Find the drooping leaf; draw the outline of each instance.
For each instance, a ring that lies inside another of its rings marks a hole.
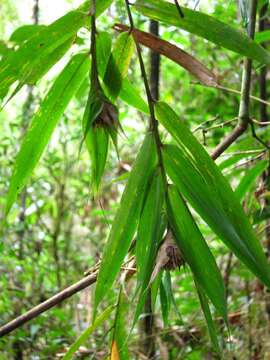
[[[161,0],[137,0],[135,4],[136,9],[141,13],[146,16],[169,25],[172,25],[199,36],[227,49],[231,50],[244,56],[265,64],[270,64],[270,56],[268,52],[254,41],[249,38],[248,36],[227,24],[218,20],[213,17],[201,12],[192,10],[182,6],[181,8],[185,16],[181,18],[174,4]]]
[[[132,85],[130,81],[126,78],[122,83],[121,91],[120,92],[119,97],[125,102],[129,105],[142,112],[146,114],[149,114],[149,108],[147,104],[140,95],[137,89]]]
[[[20,44],[28,40],[33,36],[35,35],[40,31],[45,29],[46,27],[46,25],[34,24],[30,24],[32,25],[24,25],[18,28],[14,31],[10,37],[10,41]]]
[[[94,195],[97,195],[99,190],[101,179],[104,172],[108,152],[109,136],[113,139],[113,142],[117,149],[117,132],[119,124],[117,108],[111,103],[109,101],[101,91],[97,91],[91,88],[83,119],[83,130],[84,134],[83,141],[85,140],[86,144],[91,160],[91,168],[92,178],[91,182]]]
[[[270,209],[269,207],[265,207],[265,208],[258,210],[252,214],[253,218],[253,223],[256,224],[266,220],[270,219]]]
[[[167,171],[170,177],[175,184],[192,206],[225,243],[246,266],[268,286],[270,286],[270,274],[269,267],[261,246],[258,241],[246,216],[243,209],[227,181],[223,176],[219,169],[209,155],[184,124],[179,119],[173,110],[167,104],[159,103],[155,107],[156,117],[175,139],[178,143],[178,147],[170,145],[163,148],[163,152]]]
[[[121,89],[122,83],[125,78],[127,74],[132,55],[134,51],[134,42],[133,38],[130,34],[126,32],[119,35],[114,46],[107,68],[104,78],[104,83],[106,90],[108,94],[107,95],[113,103],[119,95]]]
[[[90,23],[89,16],[90,3],[87,1],[76,10],[69,12],[51,24],[38,31],[21,44],[18,49],[0,61],[0,99],[5,97],[10,87],[14,82],[19,81],[18,85],[12,96],[16,94],[24,84],[34,85],[41,77],[45,75],[52,66],[59,61],[75,40],[78,31],[81,27],[86,26]],[[96,7],[96,15],[97,17],[113,2],[111,0],[97,2]]]
[[[255,41],[260,44],[261,43],[265,42],[270,40],[270,30],[264,30],[266,31],[257,32],[255,35]]]
[[[68,41],[70,46],[75,38],[79,28],[86,24],[86,22],[89,16],[86,12],[78,11],[72,11],[38,32],[27,41],[21,44],[19,48],[7,58],[2,60],[0,64],[0,98],[6,95],[8,89],[15,81],[19,81],[18,89],[25,84],[33,84],[49,70],[47,62],[50,56],[54,56],[56,63],[60,58],[58,55],[57,58],[54,54],[57,49]],[[60,52],[60,56],[62,57],[64,53]],[[55,65],[51,63],[50,66]]]
[[[138,228],[136,243],[136,255],[137,277],[138,282],[142,283],[145,278],[146,272],[148,272],[148,282],[150,280],[152,268],[148,269],[149,265],[149,258],[152,258],[152,266],[153,266],[155,258],[154,256],[159,244],[159,231],[161,220],[162,205],[164,200],[164,188],[162,176],[160,171],[158,168],[153,176],[153,179],[149,188],[145,203],[142,212]]]
[[[162,176],[160,171],[158,168],[154,173],[147,195],[140,219],[136,241],[136,254],[137,276],[137,289],[139,290],[139,294],[136,308],[134,313],[133,324],[132,328],[133,328],[141,313],[144,305],[147,294],[146,290],[147,290],[153,269],[158,247],[167,223],[162,216],[162,206],[164,202],[164,186]]]
[[[225,290],[222,278],[213,256],[201,233],[193,219],[184,201],[175,186],[170,186],[168,190],[168,203],[167,201],[169,222],[171,226],[177,244],[186,261],[190,267],[195,277],[222,316],[226,319],[227,317],[227,312]]]
[[[234,155],[229,157],[223,161],[219,164],[219,169],[222,171],[230,167],[242,159],[247,157],[247,154],[236,154]]]
[[[199,284],[197,282],[195,278],[195,283],[202,310],[206,321],[209,334],[213,348],[216,353],[220,353],[220,348],[216,329],[211,313],[206,295],[205,295],[203,290]]]
[[[95,304],[94,309],[96,310],[98,305],[112,285],[120,269],[122,263],[127,253],[137,226],[145,191],[150,177],[151,176],[155,165],[156,159],[155,142],[152,134],[148,133],[139,152],[130,174],[126,187],[122,196],[120,205],[116,214],[103,255],[100,270],[98,276],[95,294]]]
[[[60,118],[71,99],[78,89],[86,74],[89,70],[89,59],[88,54],[82,53],[74,56],[66,66],[57,78],[40,106],[40,108],[34,116],[29,129],[26,134],[16,159],[11,179],[7,198],[6,209],[6,215],[15,201],[18,194],[24,186],[38,162]]]
[[[254,167],[247,171],[241,181],[237,187],[235,191],[235,193],[237,197],[240,202],[242,201],[246,194],[246,193],[250,191],[253,185],[256,180],[268,166],[268,161],[266,160],[260,160]]]
[[[216,76],[213,72],[206,68],[202,63],[192,56],[183,50],[176,46],[150,33],[144,32],[137,29],[133,29],[132,33],[136,40],[141,44],[149,48],[153,51],[165,56],[178,64],[187,70],[191,74],[197,78],[201,83],[207,86],[217,86],[218,84]],[[121,24],[117,24],[113,27],[119,31],[126,31],[130,28]]]
[[[91,182],[94,194],[96,195],[98,193],[101,180],[104,170],[107,158],[108,150],[109,138],[109,134],[107,130],[104,126],[96,125],[98,126],[92,126],[87,134],[86,138],[86,142],[88,150],[90,155],[91,161]]]
[[[166,287],[164,283],[164,277],[162,276],[162,279],[161,279],[159,291],[160,297],[161,310],[164,327],[167,327],[168,325],[168,320],[170,309],[170,300]],[[163,275],[165,274],[161,274]]]
[[[129,360],[130,358],[127,343],[127,333],[126,328],[127,322],[126,320],[128,307],[129,305],[126,298],[121,288],[119,295],[114,324],[112,346],[111,359],[114,359],[113,355],[117,348],[118,358],[120,360]]]
[[[99,32],[96,37],[96,49],[97,63],[99,76],[103,79],[103,78],[105,74],[110,57],[111,53],[112,41],[110,34],[106,32]]]
[[[98,316],[92,325],[91,325],[87,328],[83,332],[78,338],[72,345],[64,356],[62,360],[69,360],[73,359],[75,353],[88,339],[91,334],[102,324],[107,320],[111,313],[114,308],[113,306],[109,306],[103,313]]]

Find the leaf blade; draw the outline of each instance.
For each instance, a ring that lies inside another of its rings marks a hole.
[[[198,11],[195,11],[188,8],[181,7],[185,16],[181,19],[175,6],[168,2],[160,0],[137,0],[135,4],[137,11],[155,20],[163,22],[167,24],[179,27],[184,30],[204,38],[218,45],[257,61],[261,63],[270,64],[270,57],[269,53],[255,42],[249,38],[243,33],[235,29],[229,25],[218,20],[213,17]]]
[[[217,309],[226,320],[227,316],[227,311],[225,290],[222,278],[213,256],[209,249],[188,208],[175,186],[170,186],[168,190],[168,199],[167,206],[170,224],[174,234],[176,242],[180,250],[191,269],[194,275]]]
[[[83,332],[82,333],[72,345],[64,356],[62,360],[71,360],[73,357],[74,353],[78,350],[80,346],[86,342],[88,337],[105,321],[106,321],[114,308],[114,306],[110,306],[102,313],[97,317],[93,324],[92,324]]]
[[[39,110],[34,116],[29,129],[26,134],[16,159],[8,191],[5,214],[7,215],[11,207],[15,201],[18,193],[25,184],[31,173],[37,164],[49,140],[58,121],[72,97],[79,87],[85,75],[89,69],[89,59],[87,54],[77,54],[69,62],[57,78],[42,103]]]
[[[120,206],[115,217],[103,255],[100,270],[98,276],[95,294],[94,311],[95,313],[98,305],[105,295],[107,290],[111,287],[120,268],[123,260],[128,251],[133,236],[136,229],[145,189],[150,176],[153,170],[156,160],[154,137],[150,133],[147,134],[133,166],[126,187],[122,196]]]
[[[177,116],[171,108],[166,103],[158,103],[155,107],[156,117],[175,139],[179,146],[168,145],[163,148],[166,169],[169,176],[192,206],[208,224],[212,229],[221,239],[258,278],[268,286],[270,286],[270,275],[269,266],[261,246],[253,231],[251,226],[239,202],[227,181],[209,155],[184,124],[180,122]]]

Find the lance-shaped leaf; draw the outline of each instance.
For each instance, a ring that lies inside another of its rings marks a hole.
[[[166,222],[162,216],[162,206],[164,202],[164,185],[160,169],[157,169],[153,176],[148,192],[142,212],[139,223],[136,241],[136,255],[137,277],[137,289],[140,291],[133,321],[133,328],[142,310],[146,296],[146,290],[148,287],[155,261],[158,247],[166,226]]]
[[[153,178],[147,194],[146,200],[143,208],[139,224],[136,241],[136,255],[137,277],[138,282],[142,283],[145,278],[145,274],[147,272],[150,280],[152,268],[155,260],[155,254],[159,244],[159,233],[162,215],[162,207],[164,200],[164,188],[163,181],[160,169],[157,169],[153,176]],[[149,265],[148,258],[152,258],[152,265],[148,271],[146,269]]]
[[[121,199],[121,202],[115,217],[103,255],[100,270],[98,276],[95,294],[95,304],[94,308],[96,313],[97,306],[111,287],[120,269],[122,263],[127,253],[137,226],[146,188],[150,177],[152,174],[156,161],[156,151],[154,139],[152,134],[148,133],[137,156],[129,177],[128,181]]]
[[[217,334],[216,328],[213,320],[212,317],[211,311],[209,307],[208,300],[202,288],[195,279],[195,283],[202,311],[203,311],[204,315],[206,321],[209,334],[213,348],[215,352],[220,354],[220,349]]]
[[[116,352],[119,360],[129,360],[130,358],[127,343],[127,334],[126,327],[127,323],[126,318],[127,317],[128,305],[129,305],[127,301],[126,297],[121,288],[119,295],[116,311],[114,324],[112,342],[111,359],[115,359]]]
[[[93,324],[86,328],[83,332],[78,338],[71,346],[65,355],[64,354],[63,360],[70,360],[74,358],[74,355],[79,348],[88,340],[90,335],[101,325],[108,319],[111,313],[114,308],[113,306],[110,306],[102,313],[97,317]]]
[[[91,182],[94,194],[96,195],[99,191],[99,187],[104,170],[107,158],[109,138],[109,134],[105,126],[98,124],[96,126],[92,126],[87,134],[86,138],[86,142],[89,153],[91,160]]]
[[[84,139],[91,159],[92,187],[95,196],[98,193],[101,180],[105,167],[108,152],[109,136],[111,136],[117,149],[117,130],[119,125],[118,112],[115,106],[106,99],[104,95],[99,91],[92,89],[89,96],[83,119],[83,123]]]
[[[25,136],[19,152],[15,161],[13,172],[10,182],[6,206],[6,214],[8,213],[18,194],[27,181],[38,162],[60,118],[71,99],[80,86],[86,74],[89,70],[89,59],[88,54],[76,54],[66,66],[57,78],[40,106],[40,108],[34,116],[31,123],[30,127]]]
[[[135,4],[136,9],[141,13],[155,20],[160,21],[166,24],[175,26],[208,40],[218,45],[233,51],[261,63],[270,64],[270,55],[265,49],[252,40],[246,35],[227,24],[218,20],[213,17],[198,11],[195,11],[185,7],[180,6],[185,16],[181,18],[174,4],[161,0],[137,0]]]
[[[38,32],[27,41],[22,44],[12,55],[5,59],[0,64],[0,97],[4,94],[15,81],[19,80],[18,88],[25,84],[35,84],[38,79],[43,76],[45,72],[49,70],[47,62],[50,55],[55,57],[54,53],[59,47],[71,39],[70,46],[74,39],[79,28],[86,24],[86,21],[89,17],[87,13],[78,10],[70,12],[42,30]],[[55,60],[58,61],[60,57],[56,57]],[[63,54],[59,53],[61,57]]]
[[[195,277],[222,316],[226,319],[227,314],[225,290],[222,278],[213,256],[199,229],[194,221],[192,216],[184,201],[175,186],[170,186],[168,190],[168,198],[167,205],[169,222],[171,226],[177,244],[185,260],[190,267]]]
[[[145,32],[135,29],[133,29],[132,33],[136,40],[141,44],[149,48],[153,51],[165,56],[181,66],[187,70],[191,74],[197,78],[201,83],[207,86],[218,86],[217,79],[214,73],[208,69],[202,63],[192,56],[183,50],[176,46],[150,33]],[[113,27],[119,31],[126,31],[130,28],[121,24],[117,24]]]
[[[129,105],[142,112],[149,115],[149,108],[147,103],[143,99],[140,95],[139,91],[133,86],[127,78],[123,81],[119,96],[121,100],[125,102]]]
[[[45,75],[52,66],[59,61],[75,40],[78,30],[89,23],[89,10],[90,6],[89,2],[85,2],[82,6],[75,10],[68,13],[48,26],[43,27],[40,31],[38,31],[26,41],[22,43],[20,47],[6,58],[2,59],[0,63],[0,98],[4,97],[13,83],[18,80],[19,83],[13,95],[25,84],[35,84],[41,77]],[[111,4],[112,0],[101,1],[97,2],[96,11],[97,17]]]
[[[235,191],[235,193],[240,202],[241,201],[242,201],[248,191],[250,191],[253,185],[256,180],[268,166],[268,161],[264,160],[262,160],[257,163],[254,167],[247,171],[237,187]]]
[[[264,30],[266,31],[262,31],[255,34],[255,41],[258,43],[262,43],[270,40],[270,30]]]
[[[114,102],[118,96],[120,92],[123,81],[127,74],[132,55],[134,51],[134,41],[132,35],[126,32],[119,35],[117,39],[110,58],[104,78],[104,84],[107,91],[107,94],[111,101]]]
[[[270,286],[270,269],[263,251],[239,202],[226,179],[223,176],[219,169],[209,155],[186,126],[179,119],[173,110],[166,103],[158,103],[155,107],[156,117],[174,138],[177,142],[179,146],[168,145],[163,148],[163,152],[166,169],[168,174],[180,191],[200,215],[233,252],[245,263],[248,268],[268,286]]]
[[[112,39],[109,33],[105,32],[99,32],[96,37],[96,48],[97,64],[99,76],[103,79],[103,78],[105,74],[110,57],[111,53],[112,41]]]
[[[46,25],[35,24],[32,24],[28,25],[24,25],[16,29],[11,35],[9,40],[12,42],[14,42],[20,44],[28,40],[33,36],[35,35],[40,31],[45,29],[46,27]]]

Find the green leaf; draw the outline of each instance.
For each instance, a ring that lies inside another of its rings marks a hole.
[[[264,30],[266,31],[257,32],[255,35],[255,41],[258,43],[262,43],[270,40],[270,30]]]
[[[21,88],[24,84],[33,84],[49,70],[48,60],[52,55],[54,58],[54,63],[50,63],[50,67],[62,57],[64,53],[60,52],[60,56],[55,56],[55,53],[59,47],[69,42],[69,48],[76,36],[77,31],[86,24],[90,16],[86,13],[78,10],[70,12],[42,30],[38,32],[25,42],[13,53],[5,59],[0,62],[0,98],[6,95],[9,88],[15,81],[19,80],[19,84],[17,90]]]
[[[120,269],[122,263],[127,253],[137,226],[144,196],[149,179],[152,174],[156,160],[156,152],[154,139],[152,134],[148,133],[138,154],[130,174],[128,181],[121,199],[121,202],[115,217],[103,255],[96,286],[94,312],[96,311],[98,305],[108,291],[111,287]]]
[[[51,24],[38,31],[26,41],[22,43],[18,49],[0,61],[0,99],[5,97],[10,87],[14,82],[19,81],[19,84],[11,96],[13,96],[19,91],[24,84],[34,85],[41,77],[45,75],[52,66],[60,60],[76,39],[76,34],[81,27],[88,25],[90,21],[89,11],[90,7],[88,0],[76,10],[69,12]],[[96,10],[96,17],[100,16],[112,2],[112,0],[97,1]],[[25,36],[20,33],[26,30],[22,30],[17,34],[13,34],[13,38]]]
[[[163,179],[159,168],[154,173],[153,178],[150,185],[140,219],[137,233],[136,244],[136,254],[137,276],[137,289],[140,291],[134,317],[132,328],[133,328],[141,313],[144,305],[147,294],[147,290],[155,262],[157,250],[165,229],[167,222],[163,221],[162,216],[162,206],[164,202],[164,188]]]
[[[269,219],[270,217],[270,208],[268,207],[258,210],[252,214],[253,218],[254,225],[255,224],[257,224],[261,222]]]
[[[163,154],[168,175],[177,186],[179,190],[186,198],[192,206],[208,224],[212,229],[252,272],[268,286],[270,286],[270,270],[262,248],[255,235],[242,207],[227,181],[223,176],[219,169],[209,155],[184,124],[179,119],[173,110],[167,104],[159,103],[155,107],[156,117],[174,138],[177,142],[179,147],[170,145],[163,148]]]
[[[123,82],[119,96],[121,99],[129,105],[142,112],[146,114],[149,114],[149,108],[147,104],[140,95],[138,91],[130,82],[126,77]]]
[[[39,31],[43,30],[48,26],[36,24],[31,24],[33,25],[25,25],[18,28],[14,31],[10,37],[10,41],[15,42],[19,44],[24,42],[28,40],[33,36],[35,35],[36,36]]]
[[[247,157],[247,154],[236,154],[229,157],[223,161],[218,165],[221,171],[230,167],[242,159]]]
[[[120,92],[122,85],[123,81],[127,75],[128,70],[132,55],[135,47],[134,42],[132,35],[126,32],[119,35],[117,39],[110,58],[104,78],[104,83],[108,96],[113,103],[118,96]]]
[[[74,94],[75,94],[89,69],[89,55],[84,53],[75,55],[66,66],[57,78],[40,106],[40,108],[33,118],[30,127],[25,136],[19,152],[16,159],[11,179],[7,198],[6,209],[6,215],[7,215],[17,196],[27,181],[38,162],[60,118]]]
[[[102,78],[104,77],[110,57],[111,53],[112,41],[111,36],[109,33],[105,32],[99,32],[96,37],[96,49],[97,63],[99,76]]]
[[[100,1],[96,1],[96,17],[98,17],[112,4],[113,0],[104,0]],[[89,12],[90,7],[91,9],[91,4],[93,0],[87,0],[77,9],[79,9],[83,11],[87,11]]]
[[[168,212],[169,222],[172,228],[175,239],[178,246],[186,261],[190,267],[195,277],[203,288],[206,293],[225,320],[227,317],[227,312],[225,290],[222,277],[212,254],[201,233],[193,219],[191,214],[185,203],[175,186],[170,186],[168,190]]]
[[[148,277],[148,282],[149,282],[153,268],[155,258],[154,254],[156,253],[159,243],[159,234],[161,218],[162,205],[164,201],[164,188],[162,176],[160,171],[158,168],[153,176],[153,179],[150,186],[142,212],[138,228],[136,243],[136,254],[137,276],[138,282],[142,284],[145,280],[145,277]],[[148,261],[152,259],[152,263],[150,265]]]
[[[91,181],[93,192],[95,195],[98,193],[101,180],[104,171],[107,158],[108,150],[109,138],[109,134],[107,128],[103,126],[95,125],[90,128],[87,134],[85,139],[87,147],[91,160]]]
[[[241,181],[237,187],[235,191],[235,193],[237,197],[240,202],[242,201],[246,194],[246,193],[250,191],[253,185],[256,180],[268,166],[268,161],[266,160],[262,160],[257,163],[254,167],[247,171]]]
[[[209,15],[181,6],[184,16],[182,19],[174,4],[161,0],[137,0],[135,4],[136,9],[144,15],[158,21],[175,26],[208,40],[218,45],[257,61],[261,63],[270,64],[270,56],[268,52],[254,41],[241,32],[227,24],[220,21]]]
[[[207,298],[205,295],[203,290],[196,280],[195,279],[195,283],[200,303],[207,325],[209,334],[212,344],[213,348],[215,352],[220,354],[220,348],[218,340],[216,328],[213,320],[212,317]]]
[[[102,324],[106,321],[114,308],[114,306],[110,306],[103,312],[98,316],[92,325],[91,325],[85,330],[83,332],[78,338],[72,345],[64,356],[62,360],[69,360],[73,359],[75,353],[88,339],[91,334]]]
[[[160,299],[162,318],[164,326],[165,327],[169,326],[168,325],[168,320],[170,309],[170,301],[169,294],[168,294],[166,286],[164,282],[164,277],[162,277],[162,279],[160,283],[159,293],[160,295]]]
[[[127,343],[127,335],[126,326],[127,322],[126,320],[128,308],[129,305],[125,296],[121,288],[119,295],[115,318],[113,334],[113,339],[112,341],[116,343],[116,347],[117,347],[120,360],[126,360],[130,359]]]

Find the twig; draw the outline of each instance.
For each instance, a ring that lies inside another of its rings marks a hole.
[[[63,290],[52,297],[43,302],[11,321],[0,328],[0,338],[8,334],[16,329],[20,327],[24,324],[35,318],[44,312],[65,300],[75,294],[89,286],[95,283],[97,278],[97,272],[86,277],[72,285]]]
[[[176,7],[179,14],[181,18],[184,18],[184,14],[178,2],[178,0],[174,0],[175,4]]]
[[[248,126],[248,124],[237,124],[236,126],[230,134],[218,145],[214,151],[211,156],[213,160],[216,160],[231,144],[245,132]]]
[[[250,94],[251,78],[252,60],[245,58],[243,66],[242,82],[241,89],[241,95],[239,109],[238,119],[238,123],[231,133],[217,146],[212,155],[212,158],[215,160],[222,153],[239,137],[246,131],[250,122],[249,105]],[[256,21],[257,0],[252,0],[250,4],[249,22],[248,31],[248,35],[252,40],[254,37]]]
[[[259,121],[255,119],[251,119],[252,122],[261,126],[265,126],[270,124],[270,121]]]
[[[226,92],[233,93],[239,95],[241,95],[241,91],[237,90],[238,89],[228,88],[221,85],[217,85],[217,86],[212,87],[219,90],[222,90]],[[258,101],[260,103],[264,104],[268,106],[270,106],[270,102],[263,99],[259,97],[257,97],[253,95],[249,95],[249,98],[253,100]],[[205,86],[205,85],[199,82],[191,82],[192,84],[200,86]]]

